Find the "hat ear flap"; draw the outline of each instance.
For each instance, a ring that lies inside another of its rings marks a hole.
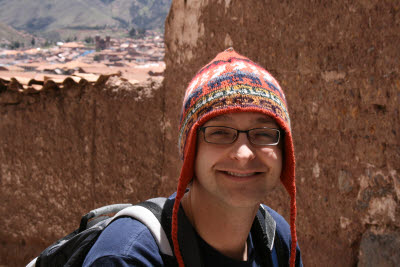
[[[184,265],[183,258],[180,251],[178,237],[178,213],[181,201],[185,193],[186,189],[188,185],[192,179],[194,174],[194,163],[195,159],[196,149],[197,134],[196,127],[193,127],[190,132],[187,139],[188,143],[184,155],[183,163],[178,183],[177,191],[172,214],[172,228],[171,233],[174,249],[175,256],[177,260],[180,267]]]
[[[178,227],[177,222],[177,216],[179,205],[188,184],[194,175],[194,165],[197,136],[196,128],[213,117],[226,113],[239,112],[259,112],[271,116],[285,132],[283,147],[283,167],[281,175],[281,181],[289,194],[291,199],[291,215],[290,222],[292,242],[290,262],[294,264],[296,253],[296,243],[297,239],[295,226],[296,214],[295,160],[294,155],[294,150],[286,99],[280,86],[273,76],[266,70],[249,59],[235,52],[232,47],[214,57],[211,62],[203,67],[190,82],[185,94],[181,116],[179,134],[179,149],[183,163],[179,180],[173,215],[173,240],[175,252],[178,259],[183,261],[179,251],[179,246],[177,236]]]

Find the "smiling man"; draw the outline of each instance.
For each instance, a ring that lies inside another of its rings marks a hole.
[[[176,194],[170,197],[173,206],[172,215],[167,217],[171,226],[171,238],[174,255],[171,262],[161,253],[152,235],[146,226],[131,218],[122,218],[115,221],[106,228],[90,251],[85,261],[84,266],[236,266],[303,266],[297,241],[295,225],[296,213],[295,162],[291,130],[286,100],[282,90],[276,80],[264,69],[247,58],[240,55],[231,48],[219,54],[198,72],[191,82],[185,94],[181,117],[179,140],[180,152],[183,162]],[[290,225],[277,213],[261,203],[281,181],[290,196]],[[192,236],[181,234],[188,229],[196,234]],[[190,262],[194,255],[198,255],[195,262]],[[189,244],[196,251],[189,251]]]

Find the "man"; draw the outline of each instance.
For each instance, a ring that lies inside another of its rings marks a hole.
[[[285,97],[278,83],[267,71],[248,59],[240,55],[230,48],[220,54],[212,61],[200,70],[189,85],[185,94],[181,117],[179,141],[180,151],[183,161],[176,194],[171,197],[173,204],[171,233],[174,253],[174,262],[181,266],[187,265],[182,251],[186,249],[180,242],[186,238],[180,232],[183,222],[187,221],[196,234],[195,240],[188,241],[196,244],[201,260],[201,266],[279,266],[302,266],[300,251],[298,247],[295,226],[296,209],[295,166],[294,154],[290,122]],[[106,228],[88,254],[83,266],[163,266],[170,265],[161,254],[154,239],[146,226],[131,218],[122,218],[115,221]],[[291,209],[290,227],[282,217],[271,209],[260,204],[280,181],[282,182],[290,196]],[[258,233],[253,231],[256,219],[260,219],[260,212],[266,222],[264,230]]]

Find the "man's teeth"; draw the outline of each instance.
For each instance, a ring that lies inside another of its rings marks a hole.
[[[249,173],[236,173],[227,171],[227,174],[234,176],[242,177],[246,177],[251,176],[256,174],[255,172]]]

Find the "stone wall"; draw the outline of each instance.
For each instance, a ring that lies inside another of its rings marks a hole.
[[[383,266],[398,266],[400,262],[398,255],[400,226],[400,75],[399,71],[400,53],[398,46],[400,42],[400,3],[396,1],[365,0],[361,1],[322,1],[196,0],[190,1],[178,0],[173,2],[166,24],[166,68],[165,79],[167,116],[172,134],[167,136],[166,151],[176,151],[177,119],[184,89],[198,69],[209,61],[219,52],[230,46],[268,69],[280,82],[287,96],[293,129],[297,164],[298,215],[297,228],[305,266],[375,266],[378,261]],[[288,219],[290,205],[285,191],[281,188],[265,201]],[[179,163],[174,153],[167,154],[164,163],[165,176],[169,179],[178,175],[175,166]]]
[[[169,195],[174,191],[176,180],[168,181],[163,180],[161,169],[164,151],[163,143],[165,131],[163,115],[164,105],[160,81],[150,81],[145,84],[135,86],[117,77],[101,77],[95,86],[85,82],[77,84],[68,78],[60,87],[50,87],[51,81],[46,83],[41,91],[35,94],[26,94],[14,91],[11,85],[0,91],[0,114],[0,208],[0,266],[23,266],[54,241],[74,230],[79,224],[80,217],[92,209],[112,203],[129,203],[141,201],[157,195]]]

